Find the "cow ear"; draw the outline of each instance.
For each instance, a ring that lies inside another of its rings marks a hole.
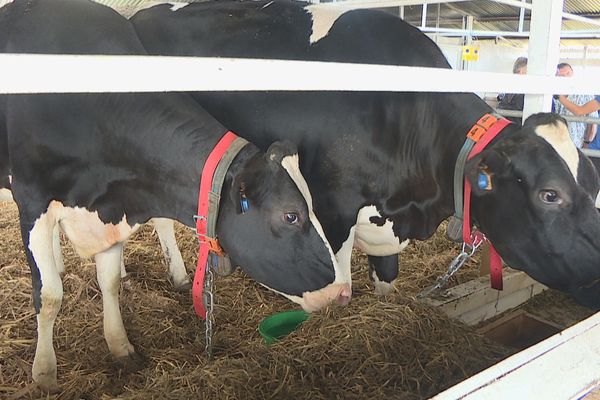
[[[292,156],[297,154],[298,152],[296,145],[290,141],[284,140],[286,141],[277,141],[271,144],[266,153],[265,156],[268,161],[275,162],[281,165],[281,161],[287,156]]]
[[[471,184],[472,192],[476,195],[482,195],[494,192],[497,186],[498,178],[504,176],[509,172],[510,164],[510,160],[506,154],[491,149],[483,152],[477,155],[467,162],[465,169],[465,175]]]

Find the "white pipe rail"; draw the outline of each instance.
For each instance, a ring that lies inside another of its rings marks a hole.
[[[567,121],[588,123],[591,124],[600,124],[600,118],[596,117],[583,116],[567,115],[560,115]],[[503,116],[509,117],[513,117],[522,118],[524,112],[516,110],[495,109],[495,112]]]
[[[160,91],[241,91],[264,90],[295,91],[355,91],[456,92],[498,92],[536,94],[600,94],[600,80],[587,80],[578,77],[566,78],[546,76],[507,74],[415,67],[296,61],[218,58],[143,56],[102,56],[15,54],[1,54],[0,59],[2,70],[0,77],[0,94],[41,93],[155,92]]]
[[[535,345],[512,356],[433,397],[432,400],[451,400],[462,399],[466,400],[503,399],[580,399],[592,388],[598,386],[600,377],[600,312],[591,317]]]
[[[422,32],[429,33],[437,33],[444,36],[455,37],[459,37],[469,35],[477,37],[514,37],[526,39],[530,37],[530,31],[524,31],[520,32],[516,31],[503,31],[481,30],[473,30],[454,28],[418,27]],[[598,30],[571,30],[561,31],[560,36],[563,39],[592,38],[600,38],[600,29]]]

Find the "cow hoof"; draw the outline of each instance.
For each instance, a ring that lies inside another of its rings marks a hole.
[[[54,394],[60,392],[60,389],[57,383],[56,373],[51,373],[49,374],[39,374],[34,377],[34,380],[40,390],[45,393]]]
[[[178,284],[174,284],[175,290],[178,292],[189,292],[191,289],[192,285],[189,279]]]
[[[380,281],[378,282],[374,282],[374,294],[379,296],[383,296],[388,295],[393,292],[394,288],[392,284],[387,282]]]
[[[138,354],[134,352],[129,354],[128,356],[120,357],[115,360],[119,368],[129,373],[137,372],[144,368],[145,364],[145,358]]]

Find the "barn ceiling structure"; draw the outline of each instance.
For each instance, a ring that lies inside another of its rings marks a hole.
[[[472,30],[479,39],[492,39],[499,36],[509,37],[526,38],[530,28],[532,0],[473,0],[467,1],[445,0],[311,0],[312,3],[330,4],[331,6],[349,9],[356,8],[377,8],[402,16],[407,22],[431,32],[438,30],[444,35],[453,36],[464,35],[468,16],[473,16]],[[564,11],[570,18],[563,18],[562,24],[563,38],[600,39],[600,2],[596,0],[564,0]],[[154,0],[95,0],[101,3],[108,5],[127,15],[134,13],[137,9],[165,2]],[[187,2],[200,2],[208,0],[188,0]]]

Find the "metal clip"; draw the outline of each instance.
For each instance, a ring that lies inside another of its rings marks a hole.
[[[478,231],[476,231],[471,234],[472,245],[465,243],[462,244],[461,252],[459,254],[450,264],[446,273],[438,278],[435,283],[422,291],[417,296],[417,298],[422,298],[427,297],[445,286],[452,275],[454,275],[464,264],[470,257],[472,257],[477,250],[486,239],[484,235]]]

